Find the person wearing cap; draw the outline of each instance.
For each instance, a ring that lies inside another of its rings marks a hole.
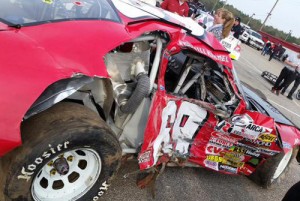
[[[238,37],[242,34],[242,30],[243,30],[241,25],[240,24],[241,20],[240,17],[236,17],[235,20],[234,24],[231,30],[233,32],[233,36],[238,39],[240,38]]]
[[[173,13],[175,13],[181,16],[188,17],[189,9],[188,3],[186,1],[188,0],[164,0],[161,4],[161,8],[164,8],[162,9],[167,10]]]

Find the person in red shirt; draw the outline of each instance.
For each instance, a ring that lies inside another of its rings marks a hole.
[[[186,1],[187,0],[164,0],[164,2],[162,2],[161,7],[162,8],[169,11],[173,13],[175,13],[181,16],[188,17],[189,9],[189,7]]]

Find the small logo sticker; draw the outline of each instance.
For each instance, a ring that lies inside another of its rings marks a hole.
[[[43,0],[44,3],[51,4],[53,3],[53,0]]]

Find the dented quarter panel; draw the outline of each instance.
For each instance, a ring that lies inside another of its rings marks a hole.
[[[295,127],[288,125],[281,124],[277,123],[276,126],[280,135],[282,140],[282,144],[284,152],[286,152],[286,153],[294,147],[300,145],[300,131]]]
[[[2,115],[0,121],[0,127],[1,131],[0,136],[0,156],[17,146],[21,144],[21,138],[19,128],[21,122],[26,112],[35,101],[47,87],[56,81],[71,77],[77,73],[92,77],[108,77],[104,61],[104,55],[115,47],[123,42],[132,39],[124,29],[124,25],[119,23],[107,21],[85,21],[83,24],[78,21],[70,21],[68,22],[62,22],[46,24],[36,26],[24,27],[18,30],[6,27],[5,31],[0,31],[0,37],[1,49],[6,51],[1,53],[0,58],[1,67],[3,66],[0,80],[1,86],[7,86],[9,83],[9,87],[1,87],[1,93],[6,97],[1,99],[0,110]],[[107,27],[107,31],[103,32],[103,27]],[[115,38],[111,41],[111,35]],[[21,98],[22,104],[19,103]]]
[[[177,34],[177,41],[172,41],[167,48],[162,61],[158,82],[158,89],[154,96],[150,110],[149,119],[145,132],[144,142],[139,157],[139,164],[141,169],[146,169],[167,162],[173,162],[183,166],[189,162],[228,174],[241,174],[250,175],[259,164],[263,163],[266,159],[279,153],[282,151],[277,138],[274,119],[258,112],[247,110],[245,102],[241,99],[234,112],[233,116],[223,121],[218,118],[215,106],[208,103],[204,104],[196,100],[177,97],[166,92],[164,84],[164,74],[166,70],[169,56],[178,52],[182,49],[190,49],[199,53],[210,57],[209,51],[213,51],[204,43],[193,43],[194,37],[188,37],[182,38]],[[229,67],[223,71],[227,74],[228,79],[236,94],[238,94],[237,90],[230,72],[232,65],[231,61],[228,55],[223,59],[216,59],[216,56],[223,53],[218,52],[214,52],[212,58],[219,63]],[[235,119],[245,116],[249,121],[244,122],[245,118],[240,121]]]

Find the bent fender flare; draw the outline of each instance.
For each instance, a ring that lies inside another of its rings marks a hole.
[[[300,145],[300,132],[298,129],[298,128],[288,125],[281,124],[277,123],[276,126],[277,130],[279,133],[282,143],[281,143],[283,151],[286,153],[287,153],[292,149]]]
[[[39,113],[49,108],[55,104],[68,97],[74,93],[83,86],[92,82],[93,82],[94,78],[88,77],[84,75],[77,75],[71,78],[63,79],[48,86],[35,102],[32,105],[26,113],[23,119],[27,119],[34,115]]]

